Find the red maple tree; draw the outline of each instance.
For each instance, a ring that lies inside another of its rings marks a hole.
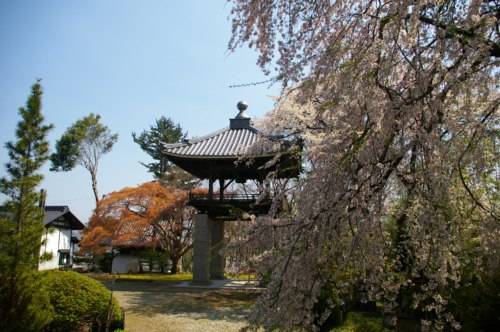
[[[188,197],[187,191],[165,186],[156,181],[142,184],[136,187],[127,187],[109,194],[101,200],[90,219],[89,225],[82,236],[81,246],[83,250],[97,254],[109,251],[114,248],[161,248],[167,253],[172,263],[171,273],[176,273],[179,269],[180,258],[192,247],[192,236],[193,226],[192,217],[195,212],[193,208],[186,205]]]

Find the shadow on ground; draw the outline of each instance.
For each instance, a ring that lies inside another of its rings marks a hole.
[[[221,320],[239,322],[244,321],[259,294],[258,292],[246,290],[208,289],[174,288],[169,285],[154,283],[121,282],[113,285],[115,294],[121,304],[127,312],[138,316],[173,315],[177,317],[184,317],[195,320],[204,319],[220,321]]]

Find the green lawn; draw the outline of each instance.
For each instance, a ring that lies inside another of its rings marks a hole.
[[[225,274],[225,278],[239,280],[256,280],[256,275],[254,274]]]
[[[96,273],[89,273],[88,276],[97,280],[102,281],[118,280],[123,281],[150,281],[171,282],[175,283],[177,282],[192,281],[192,273],[165,274],[161,273],[151,273],[129,274],[122,274]],[[226,274],[225,277],[229,279],[246,280],[255,280],[255,274],[244,274],[234,275]]]
[[[89,273],[88,276],[95,279],[102,281],[108,281],[112,280],[123,281],[152,281],[171,282],[175,282],[192,281],[192,273],[165,274],[161,273],[151,273],[129,274],[120,274],[98,273]]]

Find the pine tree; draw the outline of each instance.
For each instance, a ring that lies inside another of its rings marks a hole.
[[[103,155],[111,151],[112,147],[118,141],[118,134],[113,134],[109,128],[100,122],[101,116],[91,113],[89,115],[78,120],[66,130],[66,131],[56,143],[56,152],[50,156],[51,162],[51,171],[69,171],[79,164],[86,168],[89,172],[91,177],[92,187],[96,204],[97,205],[99,198],[97,186],[97,175],[99,162]]]
[[[37,271],[43,228],[44,210],[38,205],[40,198],[36,187],[41,183],[43,176],[37,172],[48,159],[49,144],[46,138],[48,132],[52,129],[52,125],[45,125],[41,109],[42,88],[39,79],[33,86],[25,107],[18,108],[21,120],[18,124],[16,132],[17,141],[5,143],[10,159],[6,166],[8,176],[0,179],[0,191],[10,198],[5,204],[0,222],[0,318],[0,331],[37,331],[50,319],[50,308],[47,295],[40,286]]]
[[[164,144],[177,143],[185,139],[187,135],[182,129],[178,123],[177,125],[170,119],[163,116],[156,120],[154,125],[152,125],[148,131],[145,130],[139,135],[132,133],[133,140],[155,161],[148,163],[141,163],[155,178],[168,185],[184,189],[190,189],[197,186],[199,181],[183,170],[169,162],[163,152]]]

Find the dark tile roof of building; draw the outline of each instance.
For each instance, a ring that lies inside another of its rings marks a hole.
[[[219,157],[232,158],[239,157],[245,154],[248,150],[258,139],[260,134],[258,130],[250,126],[247,128],[240,128],[236,129],[226,128],[205,136],[184,141],[183,143],[169,144],[165,144],[165,153],[170,155],[196,157]]]
[[[73,215],[68,206],[45,206],[45,212],[44,225],[46,226],[59,219],[67,220],[70,224],[72,229],[80,230],[85,228],[84,224],[75,216]]]
[[[67,221],[71,224],[71,229],[76,230],[81,230],[85,228],[85,225],[75,216],[70,211],[68,206],[44,206],[45,214],[43,222],[44,226],[48,226],[55,221]],[[11,218],[11,213],[6,210],[4,206],[0,206],[0,216]]]
[[[151,248],[159,246],[159,241],[158,236],[155,236],[154,229],[152,225],[148,224],[140,224],[138,225],[130,222],[126,222],[121,224],[112,241],[112,246],[119,248]]]
[[[65,213],[69,211],[69,210],[68,206],[45,206],[45,210],[44,225],[45,225],[55,220],[59,217],[64,215]]]

